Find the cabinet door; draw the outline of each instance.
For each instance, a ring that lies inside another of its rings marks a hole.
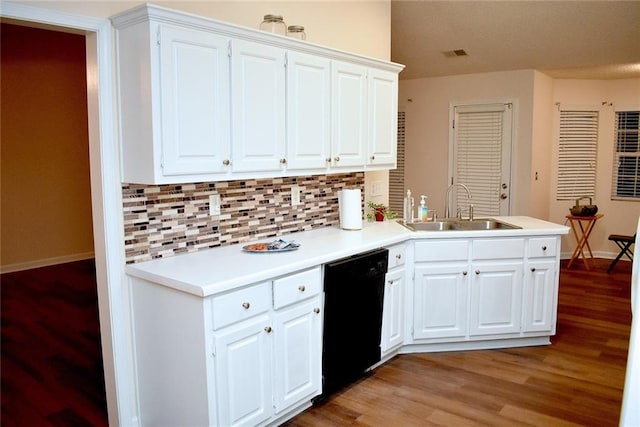
[[[414,339],[447,338],[462,337],[466,336],[467,326],[468,263],[454,263],[446,265],[415,265],[413,335]]]
[[[285,49],[239,40],[232,40],[231,73],[233,156],[232,171],[252,172],[257,171],[277,171],[284,168],[285,152]]]
[[[475,262],[472,266],[471,298],[469,330],[470,336],[496,334],[519,333],[521,329],[523,261],[491,262]]]
[[[226,172],[230,153],[229,92],[229,76],[228,39],[210,33],[162,25],[160,29],[160,89],[162,140],[162,163],[164,175],[175,175]]]
[[[370,68],[368,77],[369,119],[369,148],[368,152],[369,156],[368,164],[375,166],[386,166],[395,168],[397,156],[397,108],[398,74]]]
[[[254,426],[270,418],[272,411],[272,339],[269,329],[271,325],[268,316],[264,315],[225,329],[216,334],[215,343],[216,386],[218,403],[219,425],[228,426]]]
[[[549,260],[529,261],[527,270],[525,272],[523,305],[524,315],[524,319],[523,332],[555,331],[555,312],[557,288],[556,285],[556,264],[555,259]]]
[[[404,342],[404,297],[404,269],[400,268],[387,273],[385,280],[384,301],[382,327],[381,350],[385,352],[399,347]]]
[[[287,168],[291,170],[304,169],[324,169],[329,166],[331,129],[330,122],[330,96],[331,62],[327,59],[311,55],[292,52],[287,52]]]
[[[361,66],[335,61],[332,65],[332,138],[331,142],[332,152],[332,167],[336,168],[364,166],[366,161],[367,139],[367,130],[368,126],[367,119],[368,112],[367,105],[367,69]]]
[[[322,338],[321,326],[322,322],[320,297],[316,297],[308,301],[276,312],[274,324],[275,350],[275,372],[274,376],[275,400],[275,412],[280,413],[288,408],[321,393],[321,370]]]

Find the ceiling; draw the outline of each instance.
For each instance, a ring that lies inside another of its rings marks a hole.
[[[536,68],[554,78],[605,79],[640,78],[640,0],[614,1],[575,0],[571,1],[529,1],[523,0],[489,1],[479,0],[473,1],[391,0],[391,60],[407,66],[399,78],[407,79]],[[451,52],[460,49],[466,51],[468,56],[455,56]]]

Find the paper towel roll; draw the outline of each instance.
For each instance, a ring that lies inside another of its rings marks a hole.
[[[362,216],[361,193],[361,189],[346,189],[338,192],[340,226],[340,228],[348,230],[358,230],[362,229]]]

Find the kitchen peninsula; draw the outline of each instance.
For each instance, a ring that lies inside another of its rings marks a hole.
[[[283,236],[300,244],[299,250],[266,254],[246,253],[238,244],[129,265],[125,268],[130,280],[142,424],[172,423],[206,425],[268,425],[281,423],[308,407],[321,390],[322,315],[323,311],[322,266],[329,262],[378,248],[389,248],[388,284],[396,287],[385,289],[382,340],[383,361],[399,353],[549,344],[555,331],[561,235],[569,232],[567,227],[528,217],[495,217],[518,228],[413,232],[396,222],[366,223],[362,230],[350,231],[329,227]]]

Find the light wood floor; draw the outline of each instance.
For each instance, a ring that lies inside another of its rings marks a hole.
[[[426,426],[433,425],[456,426],[485,425],[508,426],[524,425],[545,426],[617,426],[623,389],[630,324],[630,292],[631,262],[619,263],[611,274],[606,273],[609,260],[597,260],[597,267],[588,273],[582,265],[561,269],[557,333],[550,346],[497,350],[401,355],[376,370],[368,377],[335,395],[322,405],[311,408],[289,422],[286,426]]]

